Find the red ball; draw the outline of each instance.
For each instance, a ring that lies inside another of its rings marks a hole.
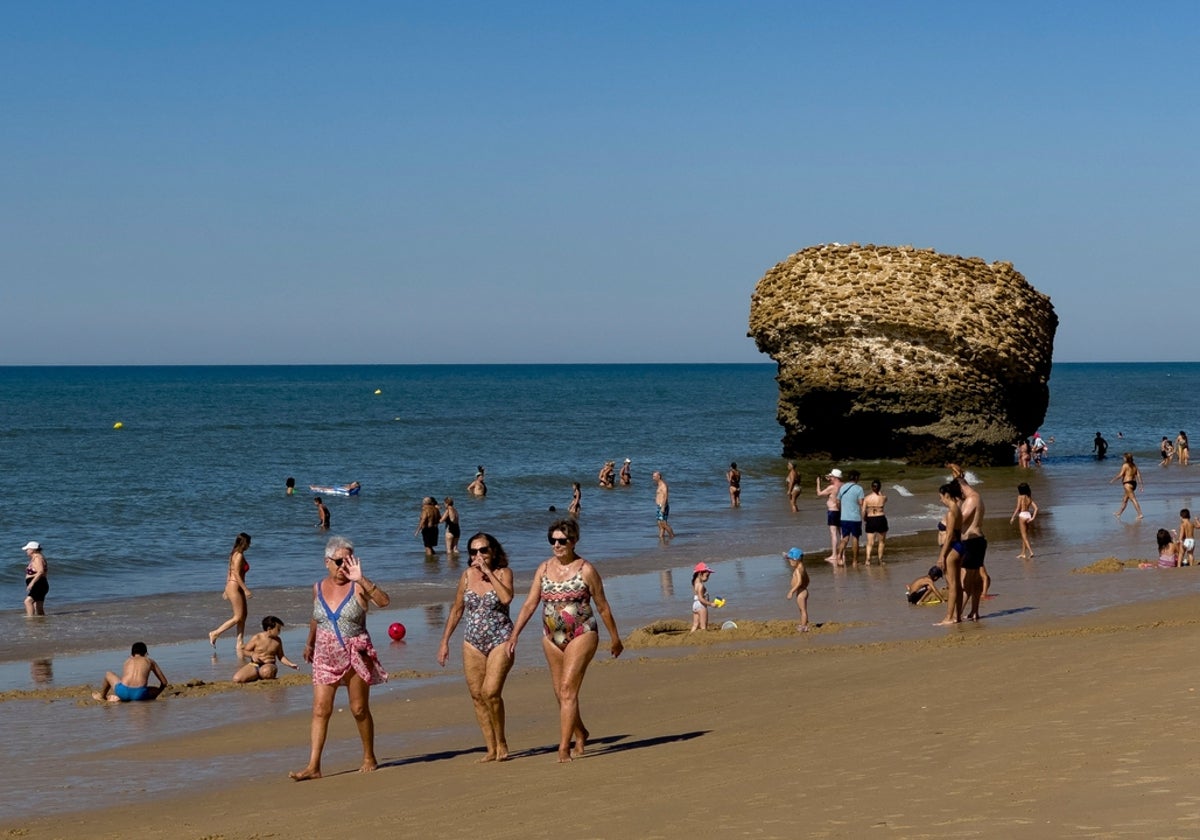
[[[397,622],[390,625],[388,632],[390,638],[396,641],[402,640],[406,634],[406,627],[401,623]]]

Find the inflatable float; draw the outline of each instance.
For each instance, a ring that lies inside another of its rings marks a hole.
[[[355,496],[359,494],[361,487],[360,483],[356,481],[348,484],[338,485],[310,485],[309,487],[311,492],[316,495],[345,496]]]

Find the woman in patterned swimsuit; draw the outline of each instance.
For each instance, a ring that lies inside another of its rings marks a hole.
[[[513,661],[506,644],[513,628],[508,610],[514,595],[514,580],[505,551],[497,539],[481,531],[468,540],[469,566],[461,577],[455,599],[446,623],[437,657],[439,664],[444,667],[449,657],[449,640],[465,612],[467,618],[462,649],[464,672],[487,750],[480,762],[507,760],[508,752],[504,729],[505,717],[502,690]]]
[[[314,700],[311,728],[311,748],[309,764],[302,770],[290,773],[290,778],[299,781],[321,777],[320,763],[337,687],[344,684],[348,689],[350,710],[356,722],[363,745],[363,762],[358,772],[371,772],[378,766],[373,747],[374,725],[369,706],[370,685],[387,681],[388,676],[380,663],[365,624],[368,606],[386,607],[391,602],[388,594],[364,577],[359,559],[353,554],[353,545],[347,538],[336,536],[327,541],[325,561],[328,576],[314,585],[314,607],[303,658],[312,664]]]
[[[598,573],[589,562],[575,554],[575,546],[579,538],[579,525],[574,519],[564,519],[551,524],[547,533],[554,555],[539,565],[507,646],[510,657],[514,655],[519,634],[537,609],[542,606],[544,633],[542,643],[559,707],[560,727],[559,762],[567,762],[583,754],[588,734],[579,710],[579,693],[586,670],[596,652],[599,642],[596,620],[591,605],[592,600],[611,638],[611,654],[617,658],[624,649]],[[574,738],[574,752],[570,747]]]

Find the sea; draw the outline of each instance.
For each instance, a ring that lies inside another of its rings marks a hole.
[[[21,765],[31,810],[69,786],[78,808],[122,793],[98,767],[111,746],[220,724],[231,715],[268,718],[308,707],[311,692],[301,687],[201,704],[159,703],[164,711],[97,708],[84,703],[38,701],[37,692],[100,682],[106,668],[117,668],[133,641],[144,640],[172,682],[227,680],[236,666],[231,631],[210,648],[205,634],[231,614],[221,597],[230,549],[238,532],[251,533],[249,635],[266,613],[283,618],[287,652],[298,661],[326,539],[333,533],[352,538],[366,574],[388,590],[393,604],[369,622],[387,668],[427,679],[461,679],[433,659],[465,555],[426,555],[415,531],[423,496],[455,499],[465,540],[478,530],[494,534],[508,550],[520,594],[547,551],[546,526],[565,513],[575,481],[582,486],[579,553],[598,566],[622,633],[661,618],[690,619],[690,567],[701,560],[717,568],[708,589],[729,602],[714,621],[795,618],[782,552],[802,547],[813,579],[810,607],[814,622],[846,628],[829,639],[864,643],[939,633],[928,611],[906,605],[902,589],[937,557],[931,531],[940,513],[936,491],[948,471],[887,460],[838,464],[884,484],[891,526],[888,565],[840,569],[825,563],[830,541],[815,483],[834,463],[798,461],[804,494],[797,514],[787,504],[774,364],[0,367],[0,472],[8,489],[0,510],[0,553],[11,561],[0,582],[0,698],[27,708],[38,724],[7,740],[6,760],[29,754],[61,775],[60,756],[70,755],[78,772],[65,779]],[[994,598],[979,629],[1098,609],[1122,601],[1195,592],[1200,575],[1078,575],[1073,572],[1105,556],[1153,556],[1155,529],[1177,527],[1179,507],[1192,506],[1200,468],[1159,467],[1159,439],[1200,428],[1200,363],[1057,363],[1052,369],[1049,410],[1040,432],[1050,445],[1043,465],[1030,469],[966,466],[988,504]],[[1008,516],[1018,482],[1030,482],[1043,513],[1039,527],[1056,549],[1023,562]],[[51,587],[44,618],[25,618],[22,545],[31,539],[44,545]],[[252,770],[217,761],[213,767],[130,771],[129,795]],[[1120,485],[1109,485],[1126,450],[1142,468],[1144,522],[1114,516]],[[655,521],[654,470],[669,482],[674,541],[660,542]],[[311,487],[353,482],[363,488],[357,497],[325,496],[333,528],[320,531]],[[603,463],[631,459],[632,486],[601,489],[596,480]],[[724,476],[733,461],[743,474],[741,507],[731,508]],[[489,494],[480,499],[465,492],[479,467],[484,467]],[[282,770],[306,756],[306,731],[298,731],[295,755],[277,757]],[[1097,432],[1109,442],[1108,459],[1099,460],[1092,449]],[[402,641],[387,639],[392,623],[405,626]],[[404,692],[408,681],[398,678],[380,691]],[[464,719],[464,738],[472,742],[473,720]],[[103,725],[103,743],[88,735]]]

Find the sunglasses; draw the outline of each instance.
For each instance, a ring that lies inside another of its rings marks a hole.
[[[548,542],[553,545],[567,545],[572,541],[568,538],[561,538],[549,537]]]
[[[333,558],[331,557],[327,559],[335,564],[338,568],[342,568],[345,561],[341,558]]]
[[[481,547],[468,549],[468,554],[472,556],[480,554],[490,554],[491,552],[490,547],[485,545]]]

